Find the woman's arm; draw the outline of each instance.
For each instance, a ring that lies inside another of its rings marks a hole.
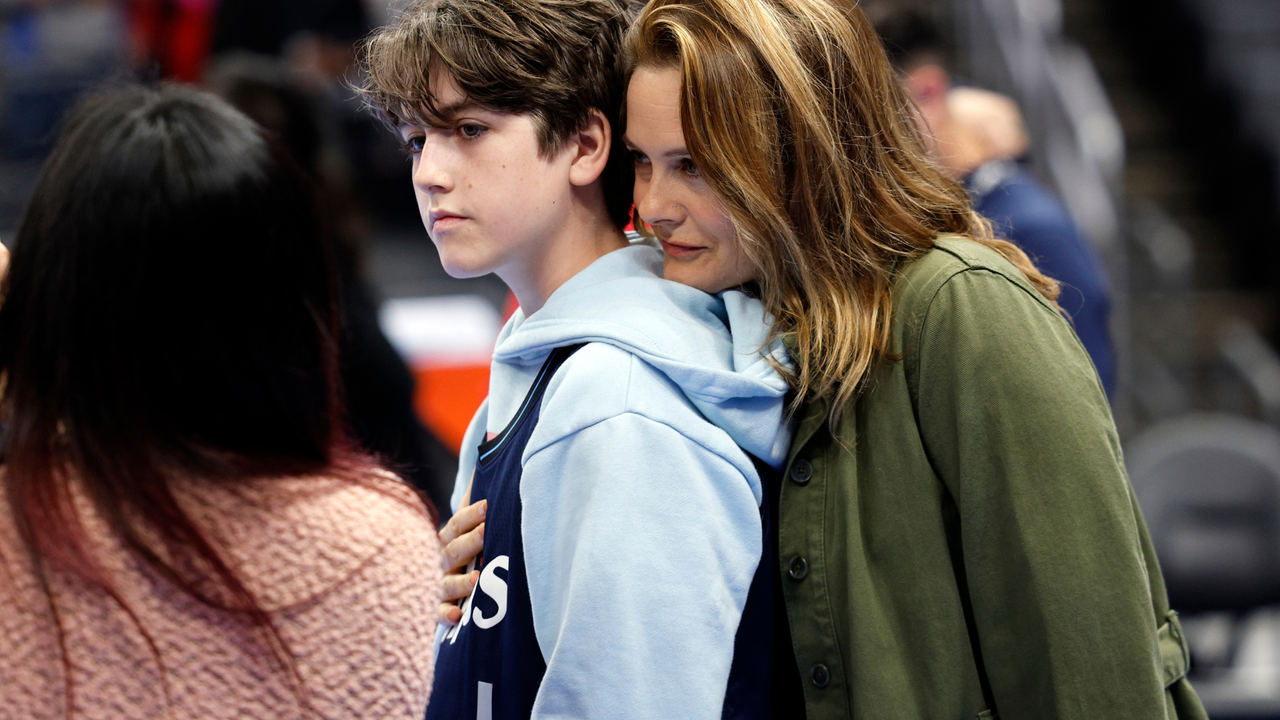
[[[959,578],[966,584],[977,644],[1001,720],[1044,718],[1165,718],[1165,703],[1153,605],[1140,542],[1139,515],[1132,503],[1115,428],[1097,374],[1069,325],[1028,287],[995,271],[973,267],[948,279],[931,301],[915,346],[904,349],[917,374],[919,425],[934,468],[955,500]]]

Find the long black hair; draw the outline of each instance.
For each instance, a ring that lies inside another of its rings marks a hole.
[[[227,481],[252,477],[318,473],[355,477],[368,465],[345,438],[337,376],[336,315],[329,246],[306,181],[282,148],[249,119],[213,96],[185,87],[121,89],[90,98],[72,111],[46,164],[16,235],[0,316],[0,416],[10,426],[3,481],[18,529],[40,566],[76,573],[119,598],[95,557],[71,502],[69,483],[78,482],[113,529],[134,549],[185,589],[209,603],[246,612],[268,629],[274,650],[281,650],[279,632],[213,543],[175,501],[170,482],[178,476]],[[214,578],[191,576],[191,567],[209,568]]]

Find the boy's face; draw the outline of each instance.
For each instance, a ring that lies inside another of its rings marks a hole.
[[[448,72],[435,71],[430,81],[443,117],[441,127],[399,126],[401,137],[411,151],[414,189],[423,222],[439,253],[444,269],[454,277],[474,277],[497,271],[499,275],[534,271],[539,264],[539,246],[562,222],[561,210],[569,208],[572,186],[568,178],[573,153],[563,151],[548,159],[541,157],[533,118],[529,115],[504,113],[471,104]]]

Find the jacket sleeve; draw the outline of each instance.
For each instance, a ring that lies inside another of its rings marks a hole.
[[[761,552],[761,524],[756,498],[740,466],[665,424],[636,413],[623,413],[591,425],[537,451],[526,460],[521,486],[523,537],[536,634],[548,667],[532,712],[535,718],[720,718],[737,627]]]
[[[1138,526],[1112,418],[1098,376],[1070,326],[1028,287],[994,271],[973,267],[950,277],[932,298],[919,330],[917,346],[906,350],[918,368],[919,425],[933,465],[957,505],[951,541],[962,592],[967,584],[977,653],[986,673],[1000,720],[1124,718],[1132,720],[1165,718],[1162,675],[1152,604]]]

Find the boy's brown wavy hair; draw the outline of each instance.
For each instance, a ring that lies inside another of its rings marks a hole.
[[[623,95],[621,45],[629,19],[622,0],[416,0],[384,27],[374,32],[360,47],[360,61],[363,77],[357,88],[366,101],[393,130],[403,122],[425,128],[441,122],[430,79],[433,70],[447,71],[470,101],[496,111],[533,116],[543,157],[556,155],[570,135],[584,127],[593,108],[608,118],[613,134],[610,161],[601,177],[608,214],[620,228],[628,223],[633,183],[631,163],[621,139],[620,117]]]

